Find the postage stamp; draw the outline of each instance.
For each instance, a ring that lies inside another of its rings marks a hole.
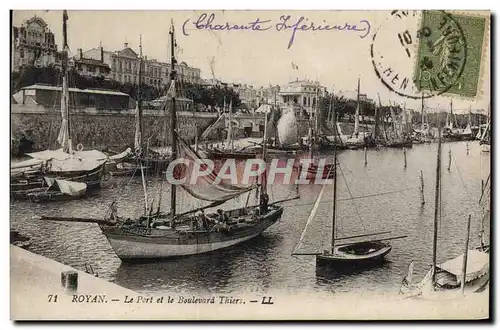
[[[425,10],[281,11],[182,10],[12,10],[11,44],[10,126],[10,255],[11,319],[18,320],[346,320],[490,319],[490,243],[492,239],[490,208],[490,156],[491,132],[488,37],[491,23],[487,13]]]
[[[486,17],[481,17],[455,14],[436,11],[423,11],[420,41],[415,75],[416,85],[429,92],[441,89],[450,94],[456,94],[467,97],[474,97],[477,93],[480,76],[481,63],[483,55],[483,44],[485,36]],[[434,36],[431,31],[435,31]]]
[[[455,94],[466,97],[473,97],[477,94],[481,70],[481,65],[484,52],[486,17],[479,15],[452,14],[446,11],[409,11],[393,10],[374,34],[371,50],[372,61],[375,72],[385,86],[393,92],[401,96],[414,99],[423,97],[428,98],[444,94],[450,95]]]

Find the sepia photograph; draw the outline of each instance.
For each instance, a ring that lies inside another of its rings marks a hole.
[[[491,164],[491,11],[466,10],[25,10],[10,10],[10,318],[15,321],[36,320],[490,320]]]

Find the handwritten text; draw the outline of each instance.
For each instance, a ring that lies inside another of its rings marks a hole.
[[[369,35],[371,26],[368,20],[361,20],[356,23],[343,22],[339,24],[329,24],[324,19],[322,23],[314,22],[303,16],[294,19],[291,15],[281,15],[277,21],[267,20],[262,20],[258,17],[249,22],[243,23],[216,22],[216,15],[213,13],[203,13],[195,20],[187,19],[184,23],[182,29],[184,35],[188,36],[188,25],[192,24],[196,30],[215,31],[248,31],[263,32],[271,30],[282,32],[288,32],[290,37],[287,48],[290,49],[294,42],[298,32],[317,31],[333,31],[357,33],[360,38],[364,38]]]

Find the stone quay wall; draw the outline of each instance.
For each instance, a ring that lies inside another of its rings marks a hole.
[[[82,109],[80,110],[71,110],[70,119],[70,132],[74,147],[81,143],[85,149],[112,150],[121,151],[125,148],[134,144],[135,128],[135,115],[134,110],[121,111],[111,111],[91,109]],[[48,148],[57,148],[56,140],[61,124],[61,112],[56,109],[49,109],[39,106],[22,105],[12,104],[11,109],[11,152],[15,154],[21,140],[32,142],[32,151],[46,150]],[[144,110],[143,123],[144,141],[152,147],[162,146],[164,124],[166,120],[167,130],[167,145],[171,140],[171,122],[170,117],[156,111]],[[200,134],[217,119],[217,113],[205,113],[179,112],[177,118],[179,130],[182,137],[190,142],[195,141],[196,131]],[[222,139],[225,133],[223,129],[213,130],[208,138],[214,140]]]

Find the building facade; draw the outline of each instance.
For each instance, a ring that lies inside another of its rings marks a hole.
[[[280,86],[276,85],[277,86],[273,86],[269,85],[268,87],[260,87],[257,91],[257,96],[259,104],[274,104],[274,102],[278,103],[279,99],[278,95],[280,90]]]
[[[139,79],[139,68],[140,58],[138,53],[136,52],[125,43],[122,50],[112,52],[103,50],[102,47],[91,49],[82,53],[82,58],[97,60],[109,66],[110,70],[106,77],[112,79],[124,83],[130,83],[137,84]],[[160,62],[155,59],[149,59],[144,55],[143,64],[143,70],[142,77],[143,83],[160,88],[167,86],[170,80],[171,65],[168,63]],[[200,75],[201,69],[189,67],[186,62],[182,62],[176,66],[178,80],[196,83],[201,81]]]
[[[36,16],[26,21],[21,27],[13,26],[12,33],[12,47],[11,51],[12,59],[12,63],[11,72],[17,72],[23,67],[33,66],[38,67],[46,67],[54,65],[57,59],[57,47],[54,35],[49,29],[47,23],[41,18]]]
[[[319,98],[325,95],[326,91],[326,88],[322,86],[318,81],[304,80],[298,80],[297,80],[280,87],[280,90],[278,94],[280,103],[284,105],[291,105],[295,108],[301,107],[304,110],[310,115],[315,115],[316,111],[316,105]]]
[[[73,59],[73,64],[75,68],[81,76],[92,77],[99,77],[106,78],[110,74],[111,70],[108,64],[104,63],[104,52],[102,47],[100,47],[100,59],[86,58],[83,54],[82,49],[78,49],[77,54]]]
[[[244,105],[249,109],[253,109],[257,108],[259,104],[257,95],[257,91],[252,85],[242,84],[233,84],[231,87],[235,90],[239,97],[242,104],[243,105]]]

